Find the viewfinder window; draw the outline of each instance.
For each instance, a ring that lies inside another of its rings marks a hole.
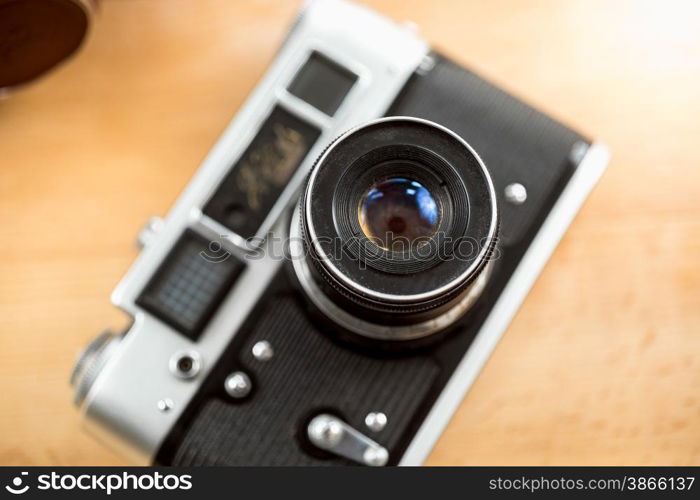
[[[299,71],[287,89],[290,93],[312,105],[329,116],[333,116],[358,78],[355,74],[326,57],[317,52],[313,52],[307,61]]]

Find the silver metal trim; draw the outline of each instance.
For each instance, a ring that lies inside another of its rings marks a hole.
[[[607,166],[610,155],[606,146],[597,142],[592,144],[532,242],[466,354],[456,369],[401,459],[399,465],[406,466],[419,465],[423,463],[494,349],[498,341],[509,324],[578,211]]]
[[[446,127],[425,119],[403,116],[393,116],[375,120],[352,129],[337,138],[332,145],[328,147],[317,161],[306,188],[304,215],[310,239],[323,266],[327,267],[335,277],[352,290],[372,298],[400,303],[426,301],[444,294],[469,278],[482,263],[496,235],[498,215],[497,198],[491,177],[483,161],[474,149],[460,136]],[[345,139],[359,131],[377,124],[391,121],[410,121],[427,125],[434,127],[455,138],[475,157],[487,182],[491,200],[492,217],[487,238],[475,260],[461,275],[450,282],[429,292],[410,295],[398,295],[382,293],[365,287],[347,277],[332,263],[321,247],[314,228],[312,219],[307,214],[311,212],[311,195],[320,167],[331,152]]]

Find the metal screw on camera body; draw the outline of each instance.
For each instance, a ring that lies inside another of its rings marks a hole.
[[[249,376],[245,372],[237,371],[228,375],[224,383],[224,388],[228,395],[235,399],[240,399],[245,397],[252,391],[252,382]]]
[[[521,205],[526,201],[527,197],[527,190],[522,184],[518,183],[512,183],[507,185],[504,191],[505,198],[508,202],[514,205]]]
[[[255,359],[259,361],[267,361],[272,358],[274,354],[274,350],[269,342],[265,340],[262,340],[255,343],[252,348],[252,353]]]
[[[569,155],[569,159],[573,165],[578,165],[582,161],[587,152],[589,148],[589,144],[583,141],[578,141],[573,145]]]
[[[379,412],[371,412],[366,415],[365,420],[365,424],[371,431],[378,432],[384,429],[388,421],[386,414]]]
[[[136,244],[139,249],[143,249],[154,240],[157,235],[163,228],[165,224],[163,219],[156,216],[151,216],[139,232],[137,238]]]
[[[163,398],[157,402],[157,409],[162,412],[165,413],[171,410],[174,406],[174,402],[169,398]]]
[[[387,462],[389,457],[388,452],[385,447],[381,447],[375,448],[371,447],[366,449],[363,455],[363,459],[365,464],[369,466],[378,467],[384,466]]]
[[[308,436],[312,443],[324,449],[330,449],[339,443],[343,436],[344,430],[340,422],[336,419],[328,415],[319,415],[310,422],[308,428]]]
[[[421,61],[416,71],[420,75],[425,75],[431,71],[435,67],[436,61],[434,57],[430,55],[425,55]]]
[[[181,351],[176,353],[170,358],[169,365],[170,371],[176,376],[183,379],[192,379],[198,374],[201,368],[201,362],[199,354],[194,351]]]

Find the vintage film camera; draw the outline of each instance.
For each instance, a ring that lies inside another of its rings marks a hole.
[[[114,292],[111,300],[134,320],[122,334],[104,333],[89,345],[73,371],[76,400],[90,431],[135,463],[174,465],[412,465],[424,460],[486,360],[567,227],[608,163],[608,151],[437,53],[408,26],[397,24],[363,7],[338,0],[310,2],[301,13],[270,68],[164,220],[154,219],[141,234],[143,251]]]

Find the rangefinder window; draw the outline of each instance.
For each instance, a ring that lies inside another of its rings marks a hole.
[[[244,264],[220,248],[212,248],[210,241],[191,230],[187,230],[180,238],[137,300],[137,304],[190,339],[196,340],[228,290],[243,269]]]
[[[205,214],[230,229],[243,238],[249,238],[254,236],[289,181],[320,135],[320,130],[288,112],[278,105],[273,110],[263,124],[249,146],[227,175],[203,210]]]
[[[305,101],[329,116],[333,116],[356,81],[358,76],[318,52],[313,52],[307,61],[299,71],[287,89],[290,93]]]

